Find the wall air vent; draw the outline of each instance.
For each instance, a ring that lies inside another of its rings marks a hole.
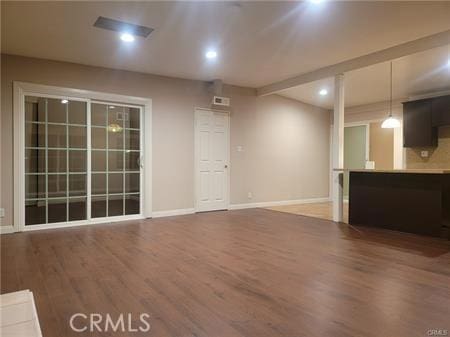
[[[214,105],[225,106],[230,106],[230,98],[218,96],[215,96],[214,95],[212,104]]]
[[[124,32],[137,36],[140,36],[146,38],[154,29],[144,26],[137,25],[100,16],[94,24],[95,27],[114,31],[123,33]]]

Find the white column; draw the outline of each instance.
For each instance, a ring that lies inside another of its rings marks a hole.
[[[344,162],[344,74],[339,74],[335,76],[334,114],[333,131],[333,147],[332,152],[333,164],[333,168],[343,168]],[[339,222],[343,222],[343,172],[333,171],[333,189],[332,193],[333,209],[333,221]]]

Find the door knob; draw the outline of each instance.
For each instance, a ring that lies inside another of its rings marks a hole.
[[[228,165],[224,165],[224,168],[227,169],[228,167]]]

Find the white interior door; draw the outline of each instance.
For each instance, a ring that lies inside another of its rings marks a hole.
[[[210,211],[227,209],[229,202],[229,114],[210,110],[201,109],[197,109],[195,113],[195,163],[196,205],[197,211]]]

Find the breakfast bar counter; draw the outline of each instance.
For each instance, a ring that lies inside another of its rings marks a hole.
[[[349,224],[359,226],[371,226],[406,232],[432,236],[450,238],[450,170],[355,170],[349,169]]]

